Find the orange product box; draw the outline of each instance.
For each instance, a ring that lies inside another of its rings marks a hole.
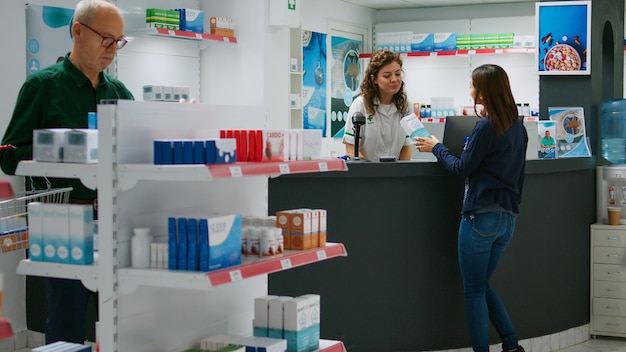
[[[210,28],[210,32],[209,33],[213,35],[216,35],[228,37],[234,37],[234,30],[230,29],[218,28]]]
[[[327,238],[327,210],[325,209],[313,209],[318,212],[318,218],[319,222],[318,229],[319,230],[318,235],[319,233],[318,240],[318,246],[320,247],[324,247],[326,246]]]
[[[283,249],[291,249],[290,222],[291,224],[290,217],[290,213],[289,209],[284,211],[280,211],[276,212],[276,227],[281,228],[283,236]]]
[[[312,212],[305,210],[297,210],[290,213],[290,231],[291,241],[290,239],[291,249],[303,250],[312,248],[311,239],[311,230]]]

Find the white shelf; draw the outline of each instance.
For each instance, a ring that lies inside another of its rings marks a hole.
[[[90,265],[77,265],[57,263],[50,262],[32,261],[28,259],[21,260],[19,264],[18,263],[17,273],[23,275],[72,279],[77,279],[81,281],[85,287],[92,291],[98,291],[97,270],[97,253],[94,253],[94,264]]]
[[[479,55],[509,54],[533,54],[536,52],[535,48],[496,48],[474,49],[466,49],[432,52],[410,52],[400,53],[401,56],[406,57],[420,57],[443,56],[456,56]],[[371,58],[373,54],[371,53],[364,53],[359,55],[360,58]]]
[[[74,178],[79,179],[84,186],[90,189],[97,189],[97,164],[58,163],[29,161],[21,161],[18,165],[15,174],[23,176],[57,177],[68,178]]]
[[[200,45],[201,50],[206,49],[209,45],[218,43],[235,44],[237,43],[237,38],[225,36],[203,33],[158,28],[156,29],[150,29],[132,30],[128,32],[128,37],[155,36],[174,39],[197,41]]]
[[[219,178],[231,178],[253,176],[273,176],[287,174],[338,171],[347,171],[347,166],[344,160],[336,158],[315,160],[276,162],[246,162],[230,164],[201,165],[163,165],[141,164],[122,164],[118,166],[120,189],[125,190],[131,189],[139,180],[164,181],[209,181]],[[18,164],[16,175],[73,178],[80,179],[85,186],[91,189],[95,189],[97,185],[97,164],[50,163],[46,162],[23,161]]]
[[[121,291],[125,293],[133,292],[138,286],[169,287],[206,290],[210,288],[227,284],[257,276],[281,271],[341,256],[348,256],[343,244],[337,243],[328,243],[325,247],[306,250],[286,250],[284,255],[266,258],[255,258],[243,256],[241,265],[205,273],[203,272],[177,271],[162,269],[146,269],[124,268],[118,269],[119,286]]]

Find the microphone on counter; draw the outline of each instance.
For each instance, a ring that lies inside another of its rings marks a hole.
[[[356,112],[352,117],[352,122],[354,126],[355,134],[355,142],[354,155],[353,160],[359,160],[359,154],[360,134],[360,130],[361,126],[365,124],[365,116],[360,112]]]

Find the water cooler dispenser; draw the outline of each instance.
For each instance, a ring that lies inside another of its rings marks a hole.
[[[597,219],[598,223],[608,224],[607,206],[622,207],[621,214],[620,224],[626,224],[626,99],[609,99],[602,102],[601,113],[601,133],[602,157],[611,163],[607,166],[601,166],[597,168]]]

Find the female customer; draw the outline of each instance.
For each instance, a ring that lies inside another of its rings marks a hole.
[[[470,93],[474,101],[474,110],[479,103],[484,107],[482,118],[478,121],[460,158],[454,157],[436,137],[426,138],[416,137],[414,144],[419,151],[433,153],[449,172],[465,179],[465,193],[458,236],[458,257],[464,290],[466,314],[473,351],[489,352],[489,320],[495,326],[503,345],[503,351],[525,351],[518,343],[518,338],[504,305],[489,284],[489,280],[513,235],[524,183],[525,159],[528,138],[523,122],[519,117],[506,72],[501,67],[494,65],[482,65],[472,72]]]
[[[388,50],[381,50],[374,53],[365,72],[361,85],[361,95],[354,100],[350,106],[343,139],[348,157],[355,157],[355,143],[358,143],[359,157],[371,161],[378,161],[381,156],[394,156],[400,160],[410,160],[412,151],[412,142],[400,124],[401,118],[409,113],[409,104],[404,88],[402,60],[398,54]],[[355,129],[352,119],[354,115],[361,113],[366,119],[360,130],[359,141],[355,142]]]

